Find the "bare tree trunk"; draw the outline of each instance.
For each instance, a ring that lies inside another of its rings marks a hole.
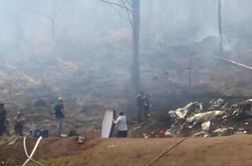
[[[132,0],[132,18],[133,22],[132,33],[132,59],[131,74],[131,78],[133,85],[135,88],[136,93],[138,93],[140,87],[139,86],[140,75],[139,72],[139,43],[140,25],[140,0]]]
[[[221,0],[218,0],[218,21],[219,35],[219,41],[220,39],[219,44],[219,51],[221,56],[223,56],[223,45],[222,30],[222,5]]]

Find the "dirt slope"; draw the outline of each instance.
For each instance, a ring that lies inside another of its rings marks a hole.
[[[252,164],[252,154],[250,153],[252,150],[252,136],[233,136],[231,137],[205,138],[190,138],[186,140],[179,145],[165,156],[156,162],[153,166],[181,166],[186,165],[203,166],[248,166]],[[175,139],[139,139],[111,140],[103,141],[99,146],[95,147],[95,151],[94,155],[88,165],[89,166],[118,166],[116,165],[125,166],[145,166],[153,160],[163,152],[165,151],[182,139],[183,138],[177,138]],[[107,147],[111,145],[115,145],[112,149]]]
[[[57,139],[59,138],[51,138],[49,139],[44,139],[35,154],[34,159],[41,161],[46,166],[115,166],[146,166],[155,158],[178,142],[184,138],[160,139],[122,139],[92,140],[84,145],[75,145],[75,138]],[[252,163],[252,154],[250,153],[252,150],[252,136],[232,136],[228,137],[204,138],[191,138],[187,139],[166,155],[153,164],[153,166],[181,166],[186,165],[203,166],[250,166]],[[21,165],[26,159],[23,153],[21,139],[14,146],[8,147],[5,145],[1,145],[0,150],[0,160],[5,161],[5,165],[12,166]],[[36,141],[28,138],[28,151],[30,152]],[[31,163],[29,166],[35,165]]]

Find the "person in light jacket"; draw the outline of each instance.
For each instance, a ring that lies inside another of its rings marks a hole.
[[[15,134],[18,136],[23,136],[23,130],[24,126],[25,118],[22,116],[20,110],[19,112],[18,110],[17,115],[14,120],[15,124],[14,125]]]
[[[128,134],[127,119],[123,112],[122,111],[119,115],[119,117],[115,120],[113,120],[114,124],[116,125],[118,130],[117,134],[117,138],[126,138]]]

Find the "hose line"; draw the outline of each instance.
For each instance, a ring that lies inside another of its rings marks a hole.
[[[161,154],[151,162],[147,165],[145,166],[151,166],[152,165],[161,158],[173,149],[183,142],[187,139],[189,138],[187,137],[185,138],[184,138],[178,142],[170,148]]]
[[[34,147],[30,156],[28,155],[26,145],[26,135],[23,140],[23,145],[25,153],[27,157],[28,158],[22,166],[26,166],[27,164],[30,160],[37,164],[37,165],[44,166],[44,165],[32,159],[32,157],[34,154],[42,138],[43,137],[39,137],[39,138],[36,143]]]

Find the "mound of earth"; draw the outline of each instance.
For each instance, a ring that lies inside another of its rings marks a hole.
[[[39,161],[48,166],[84,166],[82,165],[91,166],[119,166],[147,166],[150,162],[182,140],[184,138],[154,139],[93,139],[88,141],[82,145],[75,144],[76,138],[51,138],[49,139],[43,139],[34,156],[34,159]],[[252,136],[248,135],[240,136],[219,137],[209,138],[189,138],[185,140],[154,163],[153,166],[179,166],[183,165],[206,166],[249,166],[252,162],[252,155],[248,152],[252,151]],[[0,145],[0,160],[5,162],[5,166],[14,166],[21,165],[26,159],[23,150],[22,139],[19,139],[16,144],[9,146],[5,144]],[[29,138],[27,141],[27,146],[29,153],[36,141]],[[32,162],[28,166],[34,165]]]
[[[85,144],[76,144],[78,137],[70,137],[68,138],[54,138],[42,139],[32,158],[37,161],[38,161],[46,166],[55,166],[60,165],[64,166],[71,165],[77,165],[84,162],[90,156],[83,154],[90,148],[98,144],[99,140],[84,140],[87,141]],[[27,159],[24,151],[23,144],[23,138],[18,138],[15,144],[11,145],[8,145],[9,142],[16,138],[0,138],[0,161],[3,165],[10,166],[19,166],[23,164]],[[31,153],[38,139],[27,137],[26,140],[26,147],[29,155]],[[30,161],[27,166],[38,165]]]

